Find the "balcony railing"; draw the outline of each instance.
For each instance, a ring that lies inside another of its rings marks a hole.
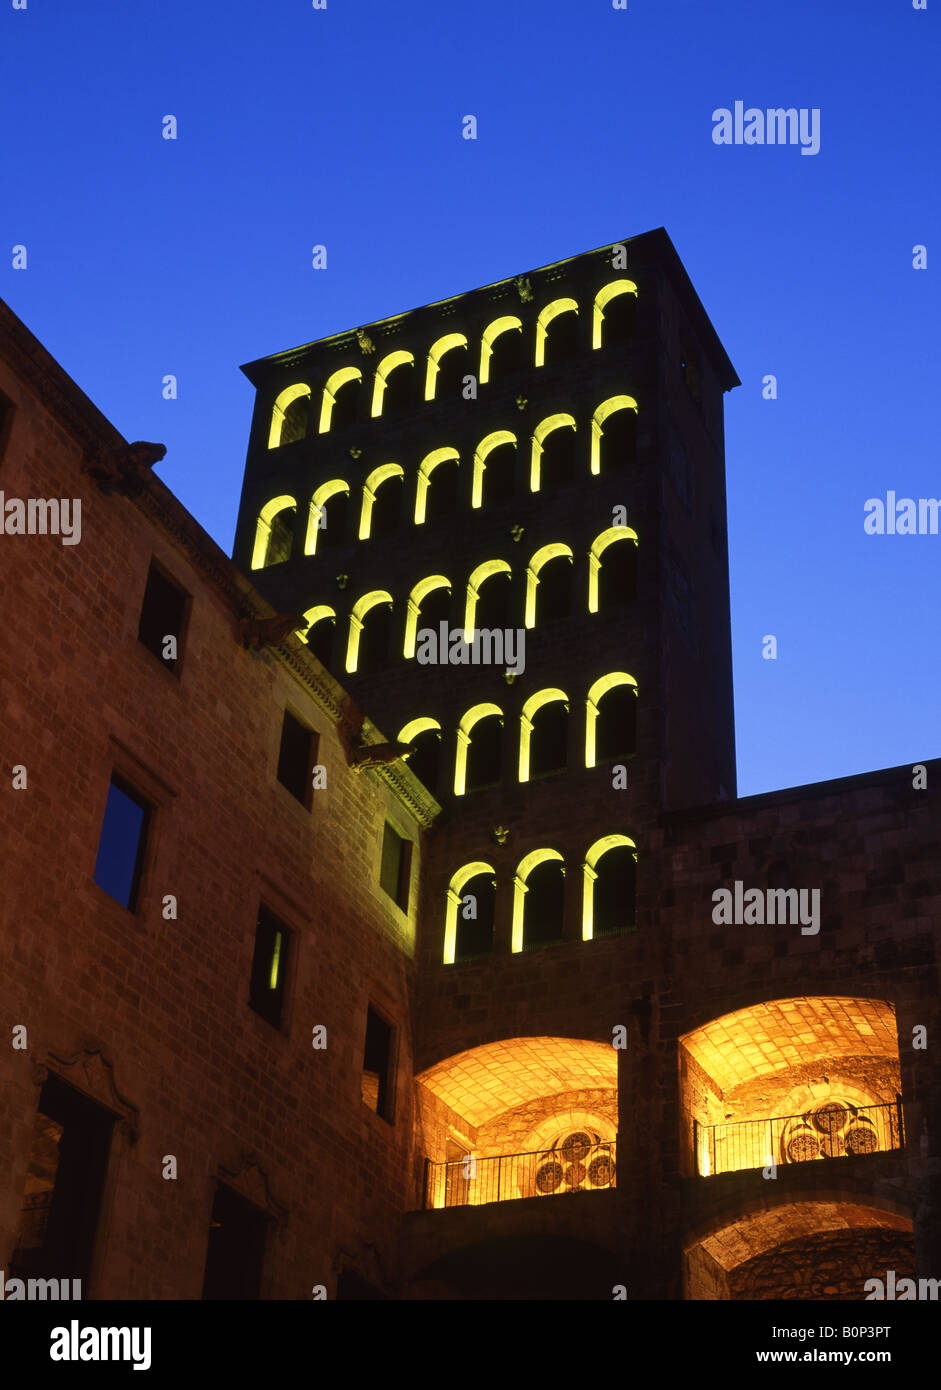
[[[485,1204],[528,1197],[560,1195],[580,1191],[595,1191],[616,1186],[616,1140],[610,1140],[555,1149],[479,1158],[472,1155],[453,1162],[435,1163],[426,1159],[424,1209]]]
[[[847,1157],[900,1149],[905,1145],[901,1096],[893,1103],[858,1107],[837,1102],[800,1115],[707,1126],[694,1121],[694,1140],[699,1174],[706,1176],[727,1172],[830,1158]]]

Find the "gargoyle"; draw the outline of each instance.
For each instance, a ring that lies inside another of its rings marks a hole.
[[[308,619],[304,613],[296,614],[279,614],[266,618],[241,619],[240,628],[244,647],[257,650],[267,646],[276,646],[290,634],[308,625]]]
[[[399,759],[407,759],[414,750],[410,744],[394,742],[388,742],[370,745],[362,745],[351,749],[349,757],[351,771],[359,772],[372,768],[383,767]]]
[[[83,468],[106,494],[116,493],[134,498],[142,491],[154,465],[165,457],[166,449],[165,444],[143,441],[137,441],[132,443],[94,450],[87,453]]]
[[[375,345],[363,328],[356,329],[356,337],[363,354],[370,355],[375,352]]]

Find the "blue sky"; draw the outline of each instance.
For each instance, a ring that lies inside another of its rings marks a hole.
[[[768,3],[632,0],[619,12],[606,0],[385,0],[330,0],[320,12],[307,0],[28,0],[25,12],[0,0],[0,294],[125,435],[168,444],[159,473],[225,550],[230,551],[253,397],[240,363],[665,225],[744,384],[725,399],[739,792],[745,794],[939,756],[941,536],[865,536],[862,504],[875,496],[941,497],[938,445],[938,136],[941,4],[917,12],[909,0]],[[820,108],[820,149],[714,145],[712,111],[735,104]],[[328,246],[328,271],[311,269],[312,244]],[[162,400],[164,374],[178,375],[179,400]],[[163,115],[178,117],[179,140],[161,138]],[[477,115],[478,140],[461,139],[461,118]],[[11,248],[27,245],[28,270],[11,269]],[[778,637],[778,660],[762,660],[762,636]],[[764,374],[778,377],[778,400],[762,400]],[[914,245],[928,246],[928,270],[912,269]]]

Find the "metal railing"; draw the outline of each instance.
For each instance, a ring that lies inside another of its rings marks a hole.
[[[836,1101],[800,1115],[705,1126],[694,1120],[694,1143],[699,1175],[706,1176],[721,1173],[830,1158],[847,1157],[901,1149],[905,1142],[901,1097],[897,1095],[895,1103],[864,1106],[856,1106]]]
[[[596,1191],[616,1186],[616,1139],[594,1143],[587,1142],[562,1148],[488,1157],[477,1157],[471,1154],[460,1160],[438,1163],[426,1159],[423,1207],[427,1209],[484,1204],[527,1197],[559,1195],[581,1191]]]

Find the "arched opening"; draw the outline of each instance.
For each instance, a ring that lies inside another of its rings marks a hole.
[[[422,629],[434,629],[437,634],[441,621],[450,626],[451,583],[444,575],[432,575],[418,582],[413,588],[408,598],[404,647],[404,657],[409,658],[415,657],[417,632]]]
[[[562,940],[564,927],[564,891],[565,869],[562,855],[557,850],[539,849],[530,853],[520,862],[514,881],[513,951],[517,952],[542,947]]]
[[[323,392],[319,429],[320,433],[344,430],[356,423],[360,414],[359,406],[362,381],[362,373],[357,367],[346,367],[334,372],[328,379]]]
[[[544,420],[537,426],[533,436],[530,486],[532,491],[551,490],[572,481],[574,475],[576,454],[575,419],[568,414],[556,414]]]
[[[555,365],[574,356],[578,347],[578,304],[573,298],[562,298],[547,305],[538,316],[535,361],[535,366]]]
[[[635,464],[637,456],[637,427],[638,407],[636,401],[631,397],[624,395],[610,398],[597,407],[592,418],[591,473],[597,476],[600,472]]]
[[[291,558],[296,517],[296,501],[292,496],[281,495],[270,500],[261,510],[257,523],[251,566],[253,570],[285,562]]]
[[[495,704],[483,703],[472,708],[461,719],[457,734],[457,748],[454,792],[458,795],[498,785],[501,779],[502,766],[503,712]]]
[[[497,884],[492,872],[486,870],[476,874],[464,883],[457,913],[454,963],[490,955],[493,949],[493,941]]]
[[[598,762],[632,755],[636,749],[636,709],[637,685],[633,677],[623,672],[613,672],[599,679],[590,688],[586,703],[586,740],[585,763],[588,768],[596,766]]]
[[[633,840],[621,834],[610,834],[591,845],[583,865],[584,887],[582,935],[584,940],[614,935],[634,928],[636,921],[636,875],[637,853]]]
[[[361,597],[353,607],[350,619],[346,669],[348,673],[375,671],[388,661],[391,648],[392,597],[387,591],[375,590]]]
[[[408,767],[432,794],[436,796],[441,762],[442,732],[439,722],[426,716],[412,721],[401,729],[397,737],[397,742],[410,744],[413,750],[408,760]]]
[[[519,778],[521,782],[553,774],[565,769],[567,761],[567,748],[569,707],[568,698],[561,689],[551,688],[536,693],[525,702],[521,715]]]
[[[491,560],[476,567],[468,579],[465,618],[465,640],[471,642],[473,630],[504,630],[513,626],[512,615],[512,576],[509,564],[501,560]]]
[[[447,507],[453,511],[456,505],[458,492],[457,469],[460,460],[457,450],[449,447],[442,447],[426,455],[419,467],[416,484],[415,523],[420,524],[448,515]],[[452,463],[455,471],[449,475],[446,468]],[[434,490],[436,495],[433,501],[431,495]]]
[[[613,527],[599,535],[592,544],[589,559],[589,612],[606,612],[620,604],[636,601],[637,591],[637,536],[632,529],[625,527]]]
[[[824,1160],[863,1162],[867,1155],[905,1147],[897,1027],[893,1005],[881,999],[809,996],[769,1001],[716,1018],[680,1038],[680,1094],[689,1171],[704,1176],[783,1164],[821,1162],[820,1181],[832,1182],[835,1174],[826,1174]]]
[[[495,431],[482,440],[475,453],[472,495],[472,507],[477,508],[482,507],[485,497],[488,505],[508,500],[515,495],[516,437],[508,431]]]
[[[425,394],[426,400],[446,400],[457,403],[462,397],[463,379],[471,370],[466,335],[453,333],[444,336],[433,345],[429,353],[426,380]]]
[[[635,282],[625,279],[610,282],[599,290],[595,298],[593,308],[593,349],[631,340],[636,334],[637,302],[638,291]]]
[[[468,914],[473,910],[472,905],[463,903],[466,885],[473,883],[478,884],[481,879],[492,880],[494,875],[493,866],[483,861],[474,861],[463,866],[455,872],[450,881],[447,896],[443,959],[445,964],[452,964],[466,956],[458,956],[459,949],[466,950],[469,935],[473,936],[473,932],[465,935],[460,943],[458,938],[462,930],[460,923],[468,920]],[[491,915],[491,942],[493,920]],[[496,888],[494,883],[494,902]]]
[[[273,405],[269,433],[268,448],[272,449],[294,442],[306,436],[309,418],[310,400],[310,388],[306,384],[298,383],[284,389],[277,397]]]
[[[388,416],[411,408],[417,404],[418,396],[417,386],[418,376],[413,355],[405,350],[397,350],[384,357],[377,367],[373,386],[372,417]]]
[[[572,610],[573,555],[570,547],[558,541],[542,547],[533,556],[527,569],[527,581],[525,625],[528,629],[558,619],[569,617]]]
[[[320,485],[315,491],[311,500],[304,554],[310,555],[342,546],[346,540],[349,522],[349,508],[350,492],[349,485],[344,480],[334,479]]]
[[[526,365],[525,347],[521,320],[514,316],[502,316],[487,326],[482,336],[480,374],[480,383],[500,382]]]
[[[304,616],[309,625],[305,633],[297,634],[308,644],[309,648],[325,667],[329,667],[333,658],[336,629],[336,611],[326,605],[319,605],[306,611]]]
[[[364,485],[359,534],[360,539],[382,540],[394,535],[401,525],[404,487],[404,472],[400,464],[390,463],[381,466],[370,473]]]

